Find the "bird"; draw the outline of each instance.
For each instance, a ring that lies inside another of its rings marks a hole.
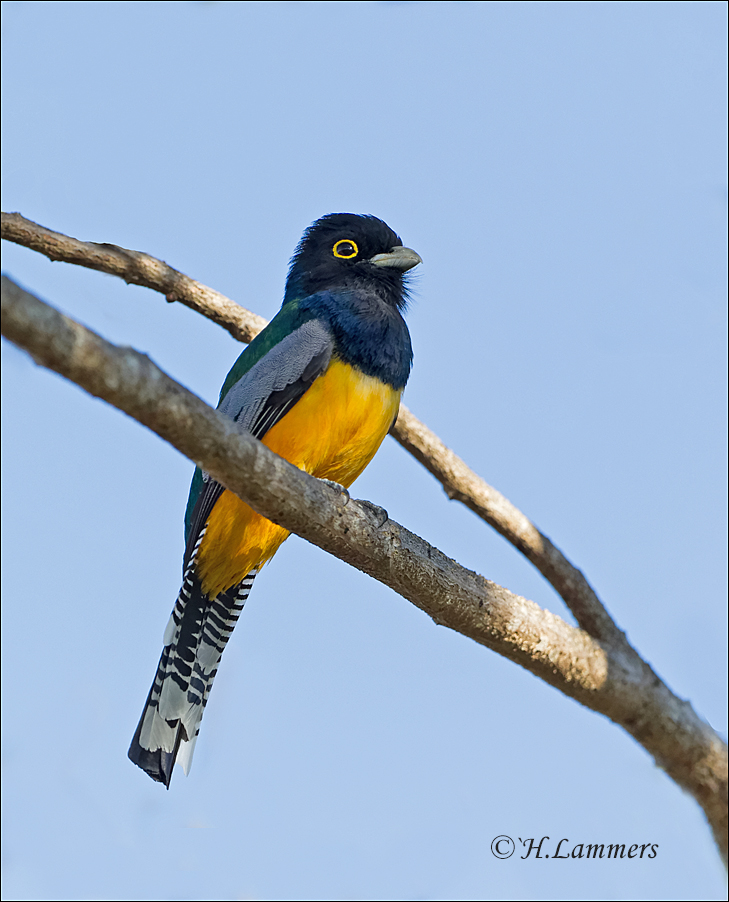
[[[291,259],[281,309],[239,356],[222,385],[217,408],[273,451],[307,473],[346,491],[370,462],[396,418],[413,359],[410,335],[403,316],[409,299],[408,272],[423,261],[383,220],[371,215],[342,213],[325,215],[306,229]],[[193,477],[186,510],[182,584],[163,637],[163,649],[154,680],[127,756],[153,779],[169,788],[175,762],[188,774],[204,710],[222,654],[247,599],[257,572],[271,559],[290,532],[268,520],[198,467]]]

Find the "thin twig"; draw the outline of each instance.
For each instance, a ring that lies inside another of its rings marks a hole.
[[[25,218],[20,213],[1,213],[2,237],[45,255],[51,260],[74,264],[120,277],[128,283],[146,287],[161,293],[171,302],[178,301],[222,326],[237,340],[247,343],[268,324],[265,319],[243,308],[222,294],[194,280],[160,260],[142,252],[126,249],[113,244],[82,241],[48,229]]]
[[[551,584],[565,601],[581,627],[594,637],[610,641],[624,636],[606,610],[585,577],[533,523],[506,498],[477,475],[424,424],[415,417],[405,406],[401,405],[397,420],[390,433],[441,483],[449,499],[459,501],[492,526],[530,561]]]

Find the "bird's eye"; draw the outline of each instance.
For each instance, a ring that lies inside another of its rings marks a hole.
[[[333,248],[333,252],[334,256],[343,259],[352,259],[357,256],[359,251],[356,243],[351,240],[344,239],[336,242]]]

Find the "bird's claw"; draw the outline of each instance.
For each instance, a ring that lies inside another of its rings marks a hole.
[[[387,510],[378,505],[366,500],[358,499],[358,503],[369,511],[374,517],[376,521],[376,528],[379,529],[386,523],[389,518]]]
[[[334,481],[322,477],[319,481],[320,481],[336,491],[342,499],[344,507],[349,502],[350,498],[349,491],[342,485]]]

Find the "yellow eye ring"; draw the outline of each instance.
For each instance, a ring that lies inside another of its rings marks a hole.
[[[350,239],[343,239],[336,242],[333,248],[333,253],[335,257],[342,259],[352,259],[356,257],[359,252],[357,244]]]

